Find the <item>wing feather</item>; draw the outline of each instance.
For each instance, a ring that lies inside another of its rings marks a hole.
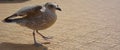
[[[15,14],[19,15],[17,16],[22,16],[32,14],[38,11],[40,12],[40,9],[43,7],[39,5],[36,6],[30,6],[24,7],[16,12]]]

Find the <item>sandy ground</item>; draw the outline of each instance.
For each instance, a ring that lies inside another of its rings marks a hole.
[[[0,22],[0,50],[120,50],[120,13],[120,0],[48,0],[32,0],[26,1],[22,0],[22,1],[19,0],[19,2],[15,1],[13,2],[9,1],[9,2],[0,1],[0,20],[2,20],[15,12],[19,9],[26,6],[31,5],[35,5],[48,2],[54,2],[58,3],[63,10],[62,12],[57,11],[58,16],[58,20],[57,21],[53,26],[48,29],[44,30],[39,31],[46,36],[53,36],[54,38],[50,40],[51,42],[51,44],[47,44],[43,46],[39,47],[34,47],[33,44],[32,30],[29,29],[25,27],[22,27],[16,24],[11,24]],[[38,35],[37,34],[37,39],[39,43],[42,42],[46,42]]]

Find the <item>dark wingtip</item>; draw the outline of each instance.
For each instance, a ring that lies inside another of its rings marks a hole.
[[[13,19],[9,19],[18,15],[16,14],[14,14],[4,19],[2,22],[8,23],[13,22]]]
[[[7,18],[5,18],[2,22],[8,23],[12,22],[12,20]]]

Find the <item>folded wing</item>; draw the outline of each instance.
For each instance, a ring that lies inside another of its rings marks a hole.
[[[37,13],[35,12],[40,12],[40,9],[42,9],[42,6],[38,5],[34,6],[28,6],[21,9],[16,12],[12,15],[4,19],[4,22],[10,22],[11,18],[19,16],[23,16],[21,17],[27,16],[28,18],[28,15],[35,14]]]

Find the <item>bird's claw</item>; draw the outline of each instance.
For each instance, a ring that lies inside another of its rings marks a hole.
[[[54,37],[43,37],[45,40],[52,39]]]

